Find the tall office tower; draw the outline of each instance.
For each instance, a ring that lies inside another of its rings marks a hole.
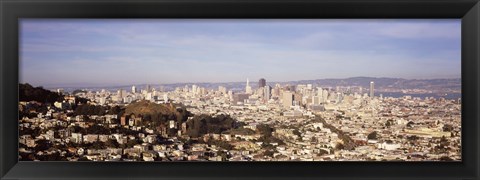
[[[329,91],[326,89],[324,89],[322,95],[322,99],[324,103],[328,101]]]
[[[132,93],[136,93],[136,87],[134,86],[132,86]]]
[[[320,104],[320,100],[321,98],[320,97],[322,96],[313,96],[312,99],[312,104],[315,105],[319,105]]]
[[[265,87],[266,85],[266,80],[263,78],[262,77],[259,81],[258,87],[261,88],[261,87]]]
[[[119,89],[118,91],[117,89],[117,93],[118,99],[122,99],[123,97],[122,92],[123,91]]]
[[[150,85],[148,83],[146,86],[146,91],[149,92],[150,92]]]
[[[318,98],[319,103],[323,102],[322,101],[323,96],[321,95],[323,95],[322,92],[323,92],[321,87],[316,87],[316,89],[317,89],[315,93],[312,94],[312,96],[317,96]]]
[[[373,98],[374,96],[374,83],[372,80],[370,83],[370,97]]]
[[[288,91],[284,91],[283,94],[283,106],[286,108],[290,108],[293,104],[294,97],[293,93]]]
[[[247,77],[246,89],[245,90],[246,94],[251,94],[252,93],[252,89],[249,84],[249,80]]]
[[[338,92],[337,93],[336,102],[337,104],[342,102],[343,98],[342,93]]]
[[[263,92],[264,96],[264,100],[267,101],[270,99],[271,95],[271,87],[269,86],[265,86],[264,89],[264,94]]]
[[[274,88],[271,94],[272,96],[276,97],[280,97],[280,92],[281,88],[280,84],[277,83]]]
[[[126,90],[120,89],[117,91],[118,98],[121,99],[127,95],[126,92]]]
[[[197,93],[197,85],[192,85],[192,91],[191,92],[195,94]]]

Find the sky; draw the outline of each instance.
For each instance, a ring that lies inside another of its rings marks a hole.
[[[141,84],[147,83],[154,84],[210,82],[242,82],[249,78],[252,82],[264,77],[268,81],[286,81],[366,76],[371,77],[388,77],[412,79],[461,78],[461,19],[443,19],[413,20],[397,19],[357,20],[314,19],[308,20],[265,19],[261,20],[245,19],[230,20],[166,19],[20,19],[20,82],[40,86],[99,86]]]

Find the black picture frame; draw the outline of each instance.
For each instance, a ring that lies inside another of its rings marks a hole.
[[[0,42],[1,67],[0,91],[0,179],[7,179],[445,179],[480,179],[480,140],[479,136],[480,68],[480,4],[478,0],[297,0],[176,0],[139,1],[129,0],[122,1],[90,0],[40,0],[36,1],[26,0],[0,0],[1,33]],[[453,18],[462,18],[462,162],[292,162],[229,162],[225,163],[203,162],[187,162],[157,163],[135,162],[18,162],[18,73],[19,67],[18,18],[224,18],[286,18],[290,19],[303,18],[406,18],[410,19]]]

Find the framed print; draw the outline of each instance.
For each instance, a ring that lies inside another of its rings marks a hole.
[[[168,178],[191,179],[221,178],[244,179],[352,179],[478,179],[479,97],[479,6],[478,1],[341,1],[177,1],[4,1],[1,5],[2,38],[1,57],[2,77],[0,83],[1,179],[164,179]]]

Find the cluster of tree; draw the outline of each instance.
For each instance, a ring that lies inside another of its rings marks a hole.
[[[106,149],[106,147],[107,147],[105,143],[100,141],[95,141],[97,142],[89,143],[84,144],[84,147],[87,149]]]
[[[444,153],[449,152],[447,151],[451,149],[448,147],[450,144],[450,143],[446,138],[445,136],[441,136],[443,137],[439,140],[438,144],[439,143],[438,145],[434,147],[434,151],[438,153]]]
[[[298,129],[294,129],[292,132],[293,134],[298,136],[300,139],[302,135],[301,133]]]
[[[115,114],[118,113],[120,117],[125,114],[128,115],[135,115],[138,117],[142,117],[142,125],[143,125],[151,129],[155,129],[161,125],[167,125],[169,120],[175,120],[179,124],[183,123],[183,122],[187,121],[188,117],[191,117],[193,114],[186,110],[186,107],[180,106],[176,106],[172,104],[160,104],[152,103],[148,101],[140,101],[138,102],[132,103],[124,109],[117,107],[112,107],[110,112]]]
[[[41,139],[36,141],[36,146],[34,148],[35,152],[44,151],[49,149],[54,145],[50,142],[52,141],[46,140]]]
[[[263,156],[273,157],[272,158],[274,157],[274,153],[276,153],[276,150],[272,149],[274,150],[266,150],[263,152]]]
[[[68,161],[66,157],[67,156],[61,156],[60,153],[56,152],[55,153],[44,155],[36,155],[35,159],[37,159],[41,161]]]
[[[86,127],[86,132],[89,134],[111,134],[111,133],[110,129],[104,126],[99,125],[95,124],[91,126],[90,125],[87,129]]]
[[[262,136],[257,140],[259,141],[265,143],[263,144],[278,143],[279,145],[283,145],[285,144],[282,140],[277,138],[273,136]]]
[[[58,93],[43,89],[43,87],[34,87],[27,83],[25,84],[21,84],[20,82],[19,87],[19,100],[22,101],[35,101],[43,103],[52,103],[57,101],[61,101],[60,102],[64,100],[63,96],[59,94]]]
[[[76,107],[75,112],[76,115],[95,115],[102,116],[106,114],[106,112],[107,108],[103,106],[99,105],[83,104],[81,104]]]
[[[227,153],[228,152],[222,151],[218,151],[217,154],[218,155],[222,157],[222,161],[224,161],[232,156]]]
[[[201,114],[203,115],[194,116],[191,120],[187,121],[187,134],[192,137],[198,137],[208,133],[214,133],[219,134],[234,128],[237,128],[239,124],[234,119],[227,115],[219,115],[215,117],[209,116],[211,115]]]
[[[438,159],[441,161],[453,161],[453,159],[447,156],[442,156],[442,157]]]
[[[231,134],[246,135],[251,135],[255,134],[255,130],[254,132],[252,129],[241,127],[234,129],[229,130],[231,131],[225,132]]]
[[[39,104],[35,103],[28,106],[20,105],[19,108],[19,119],[21,119],[24,117],[32,118],[37,117],[38,112],[39,113],[43,113],[43,114],[47,113],[48,109],[49,108],[45,105],[47,104]]]
[[[225,141],[215,140],[211,140],[207,141],[207,144],[212,145],[216,145],[214,146],[220,147],[226,150],[232,150],[233,148],[233,146],[229,143]]]
[[[450,132],[454,130],[454,127],[450,124],[445,124],[442,129],[443,129],[444,132]]]
[[[271,136],[273,131],[273,127],[272,129],[269,125],[264,124],[260,124],[256,126],[256,128],[257,132],[264,136]]]
[[[109,108],[111,109],[109,109],[107,114],[112,115],[116,115],[120,116],[123,115],[124,111],[125,113],[124,109],[123,109],[117,105],[115,106]]]
[[[256,126],[256,132],[262,135],[258,140],[258,141],[263,142],[264,145],[267,146],[271,143],[278,143],[279,145],[284,144],[285,144],[283,141],[271,135],[274,130],[275,129],[266,124],[260,124]]]
[[[79,126],[73,126],[69,127],[69,128],[72,133],[76,133],[87,134],[87,130],[86,129]]]
[[[36,127],[34,129],[28,128],[24,128],[20,129],[19,134],[19,136],[27,135],[31,135],[34,138],[45,132],[45,130],[40,129],[42,128]]]
[[[344,149],[349,150],[353,150],[356,146],[355,142],[353,140],[350,136],[346,134],[342,131],[333,126],[325,121],[323,118],[317,117],[316,119],[324,124],[324,127],[329,129],[333,132],[337,134],[338,134],[338,136],[344,143]]]
[[[111,129],[112,134],[113,133],[117,133],[125,135],[138,135],[139,132],[140,134],[140,131],[133,130],[128,128],[118,127]]]
[[[345,147],[343,143],[336,143],[335,148],[335,150],[343,150]]]

